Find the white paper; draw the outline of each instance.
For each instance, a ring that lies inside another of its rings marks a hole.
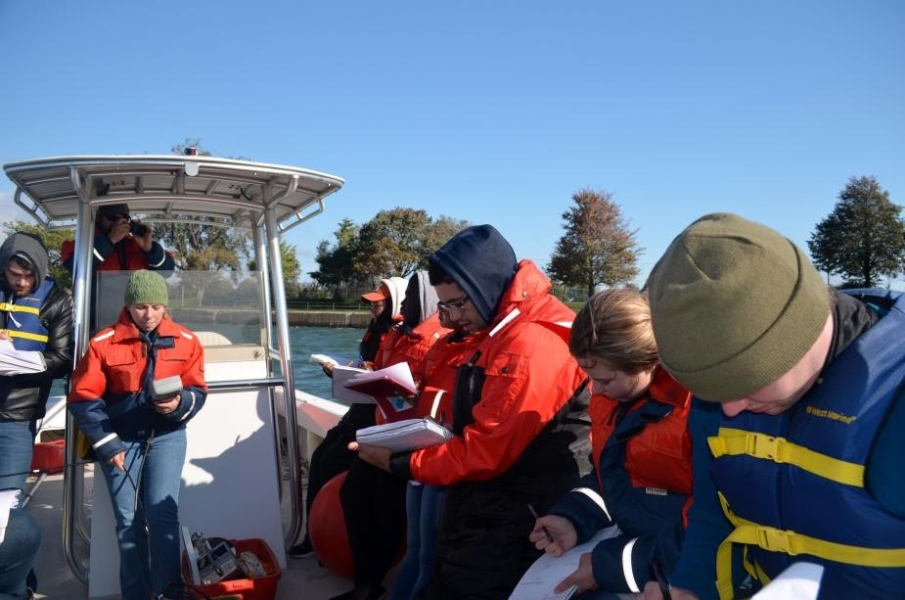
[[[0,491],[0,543],[4,541],[6,529],[9,521],[9,515],[11,508],[18,508],[20,490],[16,489]]]
[[[555,594],[553,590],[559,583],[578,569],[581,556],[593,550],[600,541],[618,535],[619,529],[615,525],[600,530],[586,543],[575,546],[558,558],[546,553],[539,557],[525,573],[510,596],[509,600],[566,600],[572,597],[576,590],[574,586],[559,594]]]
[[[310,354],[310,361],[314,362],[323,366],[330,364],[336,366],[340,364],[337,360],[327,355],[323,354]]]
[[[818,595],[824,567],[820,565],[807,562],[797,562],[792,564],[760,591],[752,597],[756,600],[815,600]]]
[[[356,432],[356,442],[374,445],[397,451],[412,450],[442,443],[453,437],[452,432],[431,419],[427,418],[396,421],[361,429]]]
[[[0,375],[12,375],[38,373],[45,371],[46,367],[42,353],[37,351],[23,351],[17,350],[10,339],[0,340]]]
[[[340,365],[336,365],[333,370],[332,375],[332,395],[334,399],[348,402],[354,404],[375,404],[375,400],[372,396],[347,388],[344,384],[359,374],[368,372],[367,370],[354,367],[348,367]]]

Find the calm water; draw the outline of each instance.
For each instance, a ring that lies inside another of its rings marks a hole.
[[[326,376],[320,366],[310,361],[310,354],[326,354],[342,362],[358,359],[358,345],[365,330],[356,328],[290,327],[291,354],[296,388],[324,398],[331,398],[332,380]]]

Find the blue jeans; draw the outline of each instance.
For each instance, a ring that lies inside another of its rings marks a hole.
[[[120,581],[123,600],[147,600],[150,596],[165,592],[169,598],[182,598],[182,587],[178,512],[178,499],[181,482],[181,475],[186,453],[186,435],[184,429],[163,434],[148,441],[127,442],[124,472],[105,462],[98,462],[110,492],[116,523],[116,530],[120,553]],[[136,485],[139,489],[136,503]]]
[[[26,578],[32,571],[32,566],[40,545],[41,535],[40,529],[25,509],[13,509],[10,513],[10,520],[4,541],[0,545],[0,600],[24,598],[26,591]],[[10,489],[24,490],[31,466],[36,428],[36,421],[0,421],[0,490]]]
[[[0,490],[7,489],[24,489],[27,476],[30,471],[36,428],[36,421],[0,421]]]
[[[21,600],[27,598],[26,579],[31,569],[41,543],[41,531],[28,512],[24,509],[17,508],[11,510],[3,542],[0,545],[0,600]]]
[[[407,547],[390,596],[390,600],[408,600],[415,597],[426,585],[431,574],[436,556],[440,514],[446,489],[438,486],[424,485],[409,482],[406,492],[407,532]]]

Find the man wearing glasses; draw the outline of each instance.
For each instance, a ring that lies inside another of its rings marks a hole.
[[[459,365],[452,396],[453,439],[443,444],[409,452],[394,453],[372,446],[358,447],[362,458],[403,478],[448,487],[439,530],[436,560],[430,580],[419,599],[507,598],[524,572],[540,554],[527,539],[535,521],[528,505],[544,511],[578,481],[580,453],[588,449],[589,422],[579,417],[587,406],[586,377],[572,357],[556,326],[574,321],[575,313],[551,294],[552,284],[531,260],[518,261],[510,244],[491,225],[478,225],[459,232],[429,258],[429,279],[439,299],[438,308],[447,312],[454,326],[474,336],[475,351]]]
[[[94,272],[119,270],[130,271],[145,269],[156,271],[173,271],[175,264],[172,255],[164,250],[160,244],[153,240],[151,227],[131,218],[128,204],[112,204],[100,207],[97,214],[94,241],[93,262]],[[74,241],[64,241],[61,247],[61,259],[67,271],[72,272],[74,248]]]

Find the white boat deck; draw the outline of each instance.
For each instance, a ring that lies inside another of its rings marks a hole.
[[[44,536],[35,567],[39,579],[38,598],[72,600],[89,598],[88,587],[75,576],[67,564],[62,544],[63,530],[62,512],[63,486],[63,474],[47,476],[35,492],[27,508],[38,523]],[[288,557],[278,585],[276,600],[302,599],[309,600],[326,600],[351,588],[353,582],[320,566],[316,558],[294,559]],[[314,445],[340,417],[342,407],[296,389],[300,449],[306,464]],[[64,404],[61,397],[53,397],[48,405],[48,413],[41,427],[42,431],[61,431],[64,425]],[[85,501],[89,514],[93,499],[93,470],[88,466],[85,476]],[[283,522],[288,522],[289,500],[285,494],[281,503]],[[115,600],[119,595],[94,597],[102,600]],[[391,582],[395,572],[388,574],[387,582]],[[217,532],[203,532],[215,537]],[[30,486],[37,477],[30,477]],[[307,478],[303,478],[303,485],[307,485]]]
[[[62,475],[50,475],[38,489],[27,508],[39,524],[43,534],[42,546],[35,566],[39,581],[38,597],[53,600],[72,600],[89,598],[88,587],[78,580],[67,565],[62,546]],[[275,598],[279,600],[326,600],[351,588],[352,582],[320,566],[316,558],[297,559],[287,558],[287,567],[282,572]],[[86,476],[86,498],[90,498],[91,479],[89,472]],[[115,600],[119,595],[98,597],[102,600]]]

